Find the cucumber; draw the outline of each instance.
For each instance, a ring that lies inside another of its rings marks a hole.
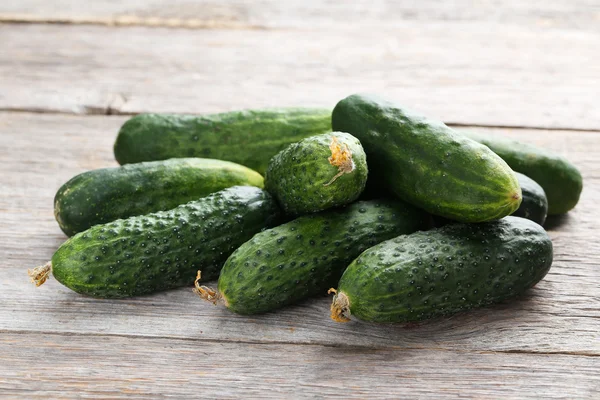
[[[259,173],[241,165],[225,161],[208,159],[188,158],[133,164],[115,168],[106,168],[85,172],[71,179],[59,189],[54,199],[54,212],[56,219],[64,233],[69,236],[87,229],[91,226],[129,217],[159,211],[167,210],[231,186],[244,185],[263,187],[263,178]]]
[[[511,215],[529,219],[543,226],[547,216],[548,204],[543,188],[529,177],[519,173],[515,173],[522,191],[522,201],[518,209]],[[457,222],[436,215],[433,219],[433,223],[435,227],[440,227]]]
[[[310,137],[291,145],[273,157],[269,163],[265,178],[265,188],[276,197],[286,214],[295,216],[324,210],[328,208],[344,205],[356,200],[365,187],[368,171],[365,153],[358,139],[349,134],[341,132],[334,132]]]
[[[311,108],[283,108],[277,109],[249,110],[199,116],[194,115],[140,114],[126,121],[120,130],[114,146],[115,159],[121,164],[186,157],[199,157],[220,159],[239,163],[264,174],[270,158],[287,146],[306,137],[331,131],[331,110]]]
[[[522,201],[519,209],[511,215],[529,219],[541,225],[545,222],[548,210],[548,202],[543,188],[536,182],[530,178],[520,173],[516,173],[522,192]]]
[[[578,202],[583,188],[583,180],[580,172],[573,164],[563,157],[535,146],[508,139],[487,136],[471,132],[462,132],[466,136],[487,146],[507,162],[510,167],[515,171],[525,174],[536,182],[543,188],[548,200],[548,215],[554,215],[563,214],[574,208]]]
[[[464,222],[479,222],[496,219],[509,215],[517,209],[521,201],[521,193],[516,176],[507,164],[487,147],[467,138],[440,122],[428,119],[384,100],[366,95],[352,95],[340,101],[333,110],[332,125],[334,130],[347,132],[357,137],[365,150],[369,164],[369,180],[373,179],[377,186],[384,188],[400,198],[433,214]]]
[[[274,199],[265,190],[248,186],[235,186],[166,211],[144,215],[95,226],[70,238],[57,250],[48,264],[28,272],[38,286],[43,283],[51,272],[59,282],[78,293],[101,298],[119,298],[147,294],[193,283],[196,270],[203,269],[205,279],[216,279],[225,260],[239,246],[261,230],[274,224],[279,216],[279,210]]]
[[[232,311],[242,314],[254,314],[270,311],[326,291],[331,285],[335,284],[348,264],[366,248],[402,233],[411,233],[419,229],[428,228],[428,214],[412,206],[395,200],[357,202],[345,208],[304,216],[283,225],[259,233],[235,251],[226,262],[221,272],[218,283],[218,292],[198,285],[195,291],[203,298],[213,302],[220,300]]]
[[[385,322],[401,322],[416,321],[454,313],[499,302],[516,296],[533,286],[545,276],[551,266],[553,255],[552,242],[542,227],[531,220],[511,216],[497,221],[478,224],[454,224],[425,232],[419,232],[386,241],[366,251],[350,264],[340,280],[331,310],[333,320],[344,322],[352,315],[364,321]]]

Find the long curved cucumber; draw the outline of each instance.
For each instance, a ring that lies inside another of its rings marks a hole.
[[[261,230],[275,224],[281,214],[275,201],[265,190],[248,186],[235,186],[166,211],[132,217],[95,226],[70,238],[53,254],[52,261],[29,272],[32,279],[39,287],[51,273],[59,282],[78,293],[101,298],[122,298],[152,293],[193,283],[197,269],[204,270],[204,279],[213,279],[217,277],[224,262],[235,249]]]
[[[142,114],[132,117],[121,127],[114,146],[115,159],[121,164],[185,157],[199,157],[219,159],[239,163],[264,174],[270,158],[290,144],[310,136],[331,131],[331,110],[314,108],[281,108],[237,111],[206,115],[152,114]]]

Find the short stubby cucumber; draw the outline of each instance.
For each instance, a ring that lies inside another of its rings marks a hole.
[[[369,166],[369,181],[374,180],[372,187],[380,187],[409,202],[433,214],[463,222],[480,222],[497,219],[510,214],[517,209],[521,201],[521,193],[516,176],[507,164],[487,147],[469,139],[440,122],[428,119],[402,107],[378,98],[366,95],[352,95],[340,101],[333,110],[332,119],[333,129],[350,133],[359,139],[367,155]]]
[[[536,182],[530,178],[520,173],[516,173],[522,192],[522,201],[519,209],[511,215],[529,219],[541,225],[545,222],[548,210],[548,202],[543,188]]]
[[[193,158],[184,158],[161,161],[137,163],[114,168],[106,168],[89,171],[76,176],[64,184],[58,191],[54,200],[54,211],[56,219],[64,233],[69,236],[87,229],[94,225],[105,223],[137,215],[166,210],[232,186],[245,185],[263,187],[263,178],[259,173],[241,165],[220,160]]]
[[[270,158],[287,146],[306,137],[331,131],[331,110],[315,108],[279,108],[236,111],[209,115],[143,114],[132,117],[121,127],[114,146],[115,159],[121,164],[185,157],[198,157],[220,159],[239,163],[264,174]]]
[[[382,322],[401,322],[416,321],[454,313],[499,302],[516,296],[533,286],[545,276],[551,266],[553,257],[552,242],[542,227],[535,222],[522,218],[509,216],[500,220],[478,224],[454,224],[425,232],[419,232],[386,241],[366,251],[350,264],[340,280],[331,309],[333,320],[344,322],[351,316],[367,321]]]
[[[548,200],[548,215],[554,215],[563,214],[574,208],[578,202],[583,188],[583,180],[581,174],[577,168],[565,158],[551,152],[532,145],[508,139],[488,136],[472,132],[463,132],[466,136],[487,146],[507,162],[513,170],[524,174],[534,180],[543,188]]]
[[[348,264],[365,249],[391,237],[429,227],[429,216],[424,212],[406,203],[395,200],[375,200],[354,203],[346,208],[326,211],[301,217],[288,223],[257,234],[233,253],[224,265],[218,281],[218,292],[198,285],[195,291],[203,298],[213,302],[220,300],[232,311],[242,314],[253,314],[267,312],[318,294],[325,294],[327,289],[337,281]]]
[[[224,262],[235,249],[262,229],[272,226],[277,222],[280,212],[275,200],[264,190],[249,186],[235,186],[166,211],[132,217],[93,227],[70,238],[55,252],[50,263],[29,272],[32,279],[38,286],[44,282],[51,272],[59,282],[78,293],[103,298],[119,298],[147,294],[194,283],[195,272],[199,269],[204,271],[206,279],[213,279],[217,277]]]
[[[349,134],[341,132],[333,132],[307,138],[291,145],[273,157],[269,164],[265,177],[265,188],[276,197],[286,214],[295,216],[324,210],[330,208],[347,204],[357,199],[365,187],[368,172],[366,156],[359,140]]]

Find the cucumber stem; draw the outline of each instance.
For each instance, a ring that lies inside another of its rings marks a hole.
[[[330,309],[331,313],[330,315],[333,320],[337,322],[349,322],[350,320],[347,315],[350,315],[349,300],[347,296],[342,292],[338,293],[336,289],[332,288],[328,289],[328,294],[334,293],[333,301]]]
[[[332,184],[335,180],[341,176],[346,173],[351,173],[354,169],[355,165],[352,157],[352,153],[346,143],[342,144],[344,145],[343,149],[335,136],[332,136],[332,141],[329,147],[332,153],[328,160],[331,165],[338,167],[338,172],[329,182],[324,184],[323,186],[328,186]]]
[[[213,289],[206,286],[201,286],[199,282],[201,279],[201,271],[198,271],[196,279],[194,283],[195,287],[193,290],[199,297],[216,305],[221,299],[221,294]]]
[[[331,185],[334,181],[345,173],[344,171],[340,171],[327,183],[323,184],[323,186],[327,186]]]
[[[38,287],[46,282],[52,270],[52,264],[49,260],[45,265],[37,267],[33,269],[29,269],[27,271],[32,283],[33,283]]]

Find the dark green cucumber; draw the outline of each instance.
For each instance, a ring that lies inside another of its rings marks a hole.
[[[304,108],[284,108],[280,109],[247,110],[200,116],[193,115],[145,114],[138,115],[128,120],[121,128],[114,146],[114,154],[120,164],[185,157],[200,157],[226,160],[242,164],[263,174],[267,167],[270,158],[287,146],[306,137],[331,131],[331,111],[326,109]]]
[[[245,185],[263,187],[263,178],[259,173],[241,165],[225,161],[209,159],[187,158],[133,164],[115,168],[106,168],[86,172],[76,176],[63,185],[58,191],[54,200],[54,211],[56,219],[64,233],[69,236],[87,229],[94,225],[100,224],[137,215],[166,210],[232,186]]]
[[[575,207],[579,200],[583,185],[583,179],[578,169],[565,158],[551,152],[529,144],[507,139],[487,136],[471,132],[463,132],[466,136],[487,146],[507,162],[510,167],[515,171],[525,174],[536,182],[543,188],[548,200],[548,215],[554,215],[563,214]]]
[[[328,288],[335,284],[348,264],[365,249],[401,233],[409,233],[428,228],[429,219],[427,213],[398,200],[356,202],[345,208],[304,216],[290,222],[257,234],[233,253],[226,262],[221,272],[218,283],[219,296],[231,311],[242,314],[254,314],[270,311],[320,293],[325,294]]]
[[[340,101],[336,106],[332,115],[333,130],[348,132],[359,139],[366,152],[369,165],[369,180],[375,180],[375,185],[384,188],[400,198],[426,210],[433,214],[464,222],[479,222],[496,219],[509,215],[517,209],[521,201],[521,193],[515,174],[505,162],[487,147],[469,139],[440,122],[428,119],[387,101],[366,95],[352,95]]]
[[[543,188],[536,182],[530,178],[520,173],[516,173],[522,192],[522,201],[519,209],[511,215],[529,219],[541,225],[545,222],[548,210],[548,202]]]
[[[265,190],[248,186],[235,186],[169,210],[115,221],[107,224],[95,226],[70,238],[53,255],[51,265],[38,271],[32,278],[41,284],[51,267],[53,276],[62,284],[79,293],[101,298],[117,298],[141,295],[186,285],[193,283],[197,270],[203,270],[203,279],[213,279],[217,277],[224,262],[233,251],[259,231],[273,224],[279,216],[279,210],[274,199]]]
[[[276,197],[285,212],[290,215],[300,215],[324,210],[328,208],[344,205],[356,200],[365,187],[368,172],[366,156],[359,140],[347,133],[339,132],[333,132],[307,138],[291,145],[273,157],[270,162],[265,177],[265,188]]]
[[[502,301],[517,296],[540,281],[547,273],[552,263],[553,253],[551,240],[541,226],[527,219],[509,216],[501,220],[478,224],[454,224],[425,232],[419,232],[386,241],[362,253],[347,269],[340,280],[332,308],[333,320],[345,321],[351,315],[365,321],[384,322],[400,322],[415,321],[453,313]]]

